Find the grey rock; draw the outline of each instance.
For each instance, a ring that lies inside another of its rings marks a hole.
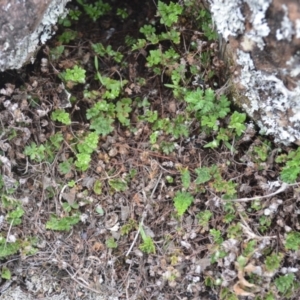
[[[22,1],[16,0],[2,0],[0,3],[0,72],[9,69],[18,69],[28,62],[32,61],[36,52],[42,44],[43,44],[53,35],[53,28],[57,21],[59,16],[62,16],[65,12],[65,5],[69,0],[26,0]]]

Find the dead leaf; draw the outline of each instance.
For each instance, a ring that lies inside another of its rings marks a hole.
[[[236,295],[239,296],[246,296],[255,297],[255,295],[253,293],[249,292],[248,292],[244,290],[239,286],[239,282],[237,283],[233,286],[233,290]]]
[[[92,247],[92,251],[97,252],[103,251],[105,249],[104,245],[100,242],[95,242]]]

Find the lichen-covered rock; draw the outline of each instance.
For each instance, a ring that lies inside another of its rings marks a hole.
[[[248,113],[258,124],[265,133],[273,135],[276,141],[286,144],[293,143],[300,145],[300,2],[296,0],[210,0],[210,9],[218,31],[228,42],[227,53],[234,66],[233,85],[235,102],[244,108]]]
[[[22,1],[16,0],[0,0],[0,72],[9,69],[18,69],[25,63],[29,61],[33,58],[38,46],[42,44],[51,37],[53,30],[52,30],[59,16],[63,15],[65,6],[69,0],[26,0]]]

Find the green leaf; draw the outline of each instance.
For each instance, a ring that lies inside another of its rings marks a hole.
[[[111,237],[107,239],[105,244],[106,244],[107,247],[111,249],[114,249],[118,247],[118,245],[114,238],[112,237]]]
[[[228,127],[234,129],[235,129],[236,132],[239,137],[244,131],[245,131],[246,127],[244,123],[245,123],[246,118],[246,114],[244,113],[239,113],[235,111],[232,115],[231,118],[230,123]]]
[[[179,216],[182,216],[190,206],[192,203],[194,199],[192,195],[188,192],[176,192],[174,199],[174,205],[177,211]]]
[[[8,222],[9,223],[13,225],[17,225],[21,224],[21,218],[24,214],[25,212],[19,205],[17,208],[7,213],[6,217]]]
[[[91,155],[86,153],[79,153],[76,155],[77,161],[76,159],[75,165],[78,169],[82,171],[86,171],[90,166],[91,159]]]
[[[65,161],[60,163],[58,166],[58,170],[61,174],[65,174],[64,175],[69,173],[72,169],[73,163],[73,158],[70,158],[66,160]]]
[[[111,124],[115,121],[113,119],[109,117],[105,117],[105,116],[101,114],[97,117],[92,119],[91,121],[90,128],[96,130],[94,131],[98,134],[102,134],[104,136],[108,135],[110,133],[114,130],[114,128]]]
[[[176,3],[172,2],[169,3],[169,5],[166,4],[161,1],[158,1],[158,5],[157,6],[159,15],[161,16],[160,23],[163,24],[164,24],[169,27],[174,23],[178,21],[178,16],[181,15],[182,11],[183,11],[183,7]]]
[[[0,244],[0,258],[5,258],[11,255],[15,254],[20,250],[21,246],[21,242],[19,241],[18,241],[14,243],[5,243],[5,241],[6,240],[1,237],[4,242],[4,244],[2,241]]]
[[[71,69],[66,69],[66,71],[60,74],[61,78],[66,81],[71,81],[75,83],[85,83],[85,75],[86,71],[82,68],[76,65]]]
[[[128,187],[126,182],[125,182],[121,179],[110,179],[108,183],[109,183],[109,184],[115,191],[119,192],[127,190]]]
[[[4,266],[2,269],[1,273],[1,277],[4,279],[9,280],[11,279],[11,274],[10,270],[6,267]]]
[[[80,220],[79,216],[71,216],[67,217],[59,218],[56,216],[52,215],[46,224],[46,228],[49,229],[59,231],[67,231],[71,230],[72,226],[78,223]]]
[[[280,293],[285,294],[292,288],[295,277],[294,274],[286,274],[288,275],[281,276],[275,279],[275,284],[277,288]]]
[[[93,189],[95,194],[98,195],[100,195],[102,192],[102,182],[100,180],[96,180],[94,183]]]
[[[148,254],[155,253],[156,253],[156,248],[152,238],[149,236],[147,236],[142,225],[140,223],[139,228],[140,232],[143,242],[144,243],[140,244],[139,249],[144,252]]]
[[[116,109],[117,113],[117,117],[121,124],[128,126],[130,124],[129,115],[129,114],[132,110],[131,106],[130,106],[132,102],[130,98],[124,98],[117,102]]]
[[[295,251],[299,250],[300,244],[300,233],[298,232],[289,232],[287,235],[286,239],[285,244],[286,249],[290,250],[294,250]]]
[[[54,121],[58,121],[66,125],[70,125],[71,123],[71,121],[69,113],[65,112],[65,110],[63,109],[58,109],[54,111],[53,111],[51,115],[51,119]]]
[[[99,135],[95,132],[90,132],[85,138],[83,142],[77,145],[78,151],[82,153],[92,154],[94,150],[96,150],[98,145]]]
[[[190,187],[191,181],[190,173],[188,169],[189,168],[185,168],[180,171],[181,172],[181,176],[182,184],[185,189],[188,189]]]
[[[207,167],[202,167],[204,168],[196,168],[195,171],[196,175],[197,173],[197,177],[195,183],[198,184],[202,184],[209,181],[212,177],[210,173],[211,171],[211,169]]]
[[[283,254],[281,253],[274,253],[269,256],[267,256],[265,262],[266,270],[270,272],[272,272],[278,270],[280,266],[280,264],[283,258]]]

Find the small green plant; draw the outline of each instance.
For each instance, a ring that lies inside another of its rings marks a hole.
[[[61,46],[58,46],[54,48],[50,49],[50,57],[52,61],[56,61],[57,60],[61,57],[64,52],[65,48],[63,45],[59,45]]]
[[[280,266],[281,262],[283,258],[283,254],[281,253],[277,253],[279,254],[272,253],[272,254],[266,257],[265,262],[265,266],[267,271],[272,272],[278,270]]]
[[[175,208],[176,208],[178,215],[181,216],[185,213],[190,206],[194,200],[193,196],[188,192],[176,192],[174,199],[173,198]]]
[[[62,207],[65,212],[69,213],[73,210],[75,210],[75,211],[79,208],[79,204],[75,202],[71,204],[72,203],[67,202],[63,202],[65,203],[62,203]]]
[[[239,300],[239,298],[232,292],[227,288],[222,288],[220,294],[220,300]]]
[[[213,239],[213,242],[218,245],[221,245],[223,242],[222,234],[220,230],[215,229],[211,229],[209,232]]]
[[[62,162],[58,165],[58,171],[62,174],[67,174],[72,170],[73,164],[73,158],[68,158],[68,159]]]
[[[71,43],[69,42],[77,38],[77,32],[75,31],[69,30],[67,30],[63,32],[58,38],[58,39],[62,44],[66,44]]]
[[[181,6],[177,3],[172,2],[168,5],[162,2],[163,1],[158,1],[158,13],[161,17],[160,19],[160,23],[166,25],[167,27],[171,27],[172,25],[178,21],[178,18],[181,14],[183,10],[182,6]]]
[[[137,229],[138,227],[138,225],[136,221],[132,219],[129,219],[129,221],[121,227],[121,235],[127,235],[133,230]]]
[[[116,249],[118,246],[118,245],[114,238],[112,237],[111,237],[107,239],[105,243],[108,248],[112,249]]]
[[[14,225],[18,225],[21,224],[22,220],[23,219],[21,219],[25,212],[22,207],[18,205],[15,209],[8,212],[6,216],[7,221],[14,226]]]
[[[98,0],[91,4],[88,4],[86,0],[77,0],[77,1],[83,8],[85,12],[94,22],[111,10],[111,6],[108,3],[104,3],[102,0]]]
[[[294,274],[286,274],[288,275],[280,276],[275,279],[275,285],[280,293],[284,296],[291,292],[293,287],[295,278]]]
[[[41,161],[45,160],[45,146],[43,145],[37,146],[37,144],[33,142],[31,142],[31,144],[25,147],[24,152],[24,154],[30,158],[33,161],[41,162]]]
[[[148,254],[155,253],[156,253],[156,250],[155,245],[152,238],[149,236],[147,236],[144,230],[142,225],[140,223],[139,227],[141,238],[142,236],[143,243],[140,244],[139,249],[144,252]]]
[[[69,113],[65,112],[65,110],[63,109],[55,109],[51,114],[51,119],[54,121],[58,121],[66,125],[70,125],[71,123],[71,119]]]
[[[9,269],[5,266],[3,266],[1,272],[1,278],[8,280],[12,279],[11,278],[11,273]]]
[[[295,151],[290,151],[288,155],[284,154],[280,155],[276,158],[276,162],[279,163],[286,162],[286,164],[282,169],[280,176],[281,180],[287,183],[294,183],[297,179],[300,173],[300,167],[299,163],[300,157],[300,147]]]
[[[86,71],[82,68],[76,65],[71,69],[68,69],[60,74],[61,79],[65,81],[66,82],[70,81],[76,84],[77,83],[85,84],[85,75]]]
[[[117,11],[117,17],[118,15],[121,19],[126,20],[124,19],[128,18],[129,15],[126,8],[124,9],[118,8]]]
[[[183,188],[187,190],[190,186],[191,182],[191,178],[190,173],[188,169],[189,168],[182,168],[180,171],[181,175],[181,179],[183,187]]]
[[[299,250],[300,244],[300,233],[298,232],[288,232],[287,235],[285,243],[286,250],[287,249],[296,251]]]
[[[91,132],[85,137],[83,141],[78,144],[77,147],[78,153],[76,154],[76,158],[75,165],[78,169],[82,171],[86,171],[90,166],[91,158],[92,153],[97,149],[98,144],[99,136],[97,132]]]
[[[199,21],[199,25],[202,30],[203,30],[205,37],[209,40],[217,40],[218,36],[218,35],[214,29],[210,13],[207,10],[201,9],[198,15],[197,20]]]
[[[127,190],[128,188],[127,184],[124,180],[120,179],[110,179],[108,182],[110,187],[115,191],[117,192],[121,192]]]
[[[93,187],[93,190],[96,195],[101,195],[102,193],[102,182],[99,180],[95,180]]]
[[[92,47],[96,54],[97,54],[101,57],[110,57],[114,59],[117,63],[120,63],[122,61],[123,57],[123,55],[119,52],[112,49],[111,45],[108,45],[105,49],[105,47],[103,44],[99,43],[95,44],[92,44]]]
[[[242,237],[242,232],[243,234],[242,230],[241,225],[240,223],[233,223],[229,225],[226,232],[227,232],[227,237],[228,239],[232,238],[239,239]],[[247,243],[250,244],[250,243],[251,242]]]
[[[55,156],[55,152],[61,147],[61,143],[64,139],[61,133],[57,133],[53,135],[52,135],[46,143],[38,146],[38,145],[32,141],[30,145],[26,146],[24,150],[24,154],[29,157],[32,161],[41,162],[45,160],[52,162]]]
[[[259,218],[259,229],[262,233],[269,229],[270,226],[272,222],[271,218],[268,216],[267,216],[264,215]]]
[[[229,126],[228,124],[228,128],[234,129],[236,133],[237,136],[241,136],[241,135],[244,131],[246,129],[245,122],[246,118],[246,114],[244,113],[240,113],[236,111],[231,115]]]
[[[206,231],[208,230],[209,226],[209,222],[213,214],[212,212],[208,210],[204,210],[204,211],[199,212],[196,216],[198,220],[199,225]]]
[[[23,256],[36,254],[37,250],[34,246],[36,245],[38,239],[27,237],[23,240],[19,239],[17,239],[14,241],[7,241],[6,238],[0,235],[0,259],[6,258],[11,255],[15,254],[19,251]]]
[[[250,241],[246,243],[243,253],[243,256],[247,257],[252,256],[255,251],[256,246],[257,244],[256,240],[250,240]]]
[[[46,225],[47,230],[48,229],[58,231],[67,231],[71,230],[72,226],[77,224],[80,220],[80,217],[77,215],[69,216],[60,218],[54,215],[53,214],[47,222]]]

